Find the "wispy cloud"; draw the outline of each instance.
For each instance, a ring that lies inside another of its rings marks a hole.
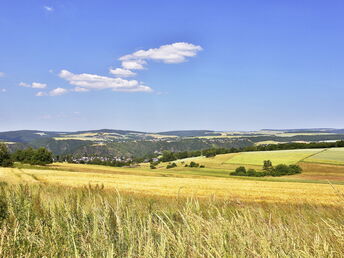
[[[8,91],[5,89],[0,89],[0,92],[4,93]]]
[[[0,72],[0,78],[3,77],[5,77],[6,74],[4,72]]]
[[[50,6],[46,6],[42,7],[47,11],[50,12],[54,11],[54,8]]]
[[[19,85],[19,86],[23,87],[34,88],[38,89],[42,89],[47,87],[47,84],[43,83],[34,82],[30,84],[24,82],[20,82]]]
[[[85,73],[81,74],[75,74],[70,72],[66,70],[62,70],[59,75],[62,78],[68,81],[70,84],[78,87],[78,91],[82,91],[81,89],[97,90],[106,89],[112,89],[113,91],[130,92],[149,92],[153,90],[150,87],[143,85],[136,80],[128,80],[120,78],[115,78],[97,75],[95,74],[89,74]]]
[[[88,89],[79,87],[75,87],[73,91],[76,92],[87,92],[90,90]]]
[[[41,92],[36,93],[36,96],[40,97],[48,95],[44,92],[40,91]]]
[[[59,96],[67,93],[68,91],[67,89],[61,88],[56,88],[48,92],[45,92],[41,91],[37,93],[36,94],[37,97],[50,96]]]
[[[56,88],[49,92],[49,96],[59,96],[64,94],[68,92],[68,90],[63,88]]]

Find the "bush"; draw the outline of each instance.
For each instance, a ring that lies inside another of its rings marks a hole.
[[[199,166],[199,164],[193,161],[191,161],[189,167],[191,167],[198,168]]]
[[[256,170],[252,169],[248,169],[246,174],[248,175],[246,176],[256,176],[257,173]]]
[[[150,169],[156,169],[156,166],[155,165],[151,163],[150,165]]]
[[[273,168],[271,175],[274,176],[280,176],[289,174],[289,167],[287,165],[283,164],[281,164],[277,165],[277,166]]]
[[[298,165],[289,165],[289,168],[291,172],[292,170],[292,174],[300,174],[302,172],[302,168]]]
[[[166,169],[168,169],[172,168],[177,167],[177,164],[173,162],[172,164],[168,164],[166,167]]]
[[[237,168],[236,168],[235,172],[239,174],[246,174],[246,168],[242,166],[241,166]]]

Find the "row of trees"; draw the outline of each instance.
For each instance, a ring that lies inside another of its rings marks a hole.
[[[224,148],[214,148],[202,150],[194,151],[186,151],[180,152],[164,151],[159,159],[162,162],[169,162],[181,159],[200,156],[213,157],[219,154],[235,153],[240,152],[261,151],[284,150],[300,149],[317,148],[327,148],[340,147],[344,147],[344,142],[342,139],[341,141],[331,142],[322,142],[300,143],[291,143],[271,144],[252,146],[241,148],[232,148],[228,149]]]
[[[299,174],[302,172],[302,168],[298,165],[292,164],[294,165],[290,165],[280,164],[276,166],[272,166],[272,162],[269,160],[265,160],[263,166],[263,170],[262,172],[258,172],[254,169],[250,169],[246,170],[247,169],[243,166],[238,167],[235,171],[230,173],[230,175],[239,176],[250,176],[255,177],[274,176],[274,177],[279,176],[288,175]]]
[[[98,158],[96,158],[91,160],[90,160],[86,162],[79,161],[81,162],[78,163],[82,164],[86,164],[101,165],[117,167],[129,166],[133,164],[133,162],[131,161],[126,161],[110,160],[106,160],[104,161]]]
[[[35,149],[31,148],[29,148],[22,150],[18,150],[11,154],[10,154],[6,145],[2,143],[0,143],[0,166],[6,167],[10,167],[13,166],[13,162],[19,162],[34,165],[44,165],[49,164],[53,162],[53,156],[51,152],[44,148]]]

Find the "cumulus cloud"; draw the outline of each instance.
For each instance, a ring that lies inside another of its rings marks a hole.
[[[152,60],[161,61],[165,63],[181,63],[186,61],[188,57],[196,56],[198,52],[202,50],[203,47],[184,42],[178,42],[173,44],[163,45],[158,48],[154,48],[146,50],[140,50],[128,55],[123,56],[118,59],[123,63],[129,61],[144,62],[144,60]]]
[[[137,74],[129,70],[120,68],[115,68],[117,69],[110,69],[109,72],[114,75],[118,77],[129,77],[134,76]]]
[[[149,92],[153,90],[150,87],[143,85],[136,80],[127,80],[120,78],[114,78],[92,74],[83,73],[81,74],[75,74],[70,72],[66,70],[62,70],[59,75],[62,78],[68,81],[70,84],[81,88],[98,90],[103,89],[112,89],[113,91],[132,92],[138,92],[140,91],[145,92]]]
[[[137,75],[131,70],[142,70],[146,68],[147,62],[148,60],[159,61],[168,64],[175,64],[179,63],[186,62],[188,58],[196,56],[198,52],[202,50],[202,47],[194,44],[183,42],[177,42],[172,44],[163,45],[157,48],[153,48],[146,50],[139,50],[131,54],[125,55],[119,58],[122,68],[110,69],[110,73],[114,75],[119,78],[133,76]]]
[[[57,88],[55,89],[54,89],[51,91],[49,93],[50,96],[57,96],[62,95],[68,92],[69,91],[63,88]]]
[[[55,11],[54,10],[54,8],[50,6],[44,6],[44,9],[49,12]]]
[[[21,82],[20,81],[19,86],[24,87],[34,88],[38,89],[42,89],[47,87],[47,84],[43,83],[33,82],[32,84],[24,83],[26,82]]]
[[[127,61],[122,61],[122,67],[126,69],[135,70],[140,70],[144,69],[144,66],[147,62],[143,60],[125,60]]]
[[[121,67],[114,69],[110,68],[109,73],[115,76],[113,77],[103,76],[95,74],[83,73],[79,74],[75,74],[65,69],[61,70],[59,74],[59,77],[67,81],[69,84],[74,86],[74,89],[69,90],[71,92],[84,92],[94,90],[110,89],[114,91],[125,92],[153,92],[152,88],[137,80],[123,79],[126,77],[130,77],[138,75],[133,71],[146,69],[149,60],[157,61],[168,64],[174,64],[186,62],[188,58],[196,56],[198,52],[202,50],[201,46],[191,44],[184,42],[178,42],[173,44],[163,45],[157,48],[153,48],[146,50],[140,50],[128,55],[124,55],[118,59],[121,61]],[[68,90],[60,88],[58,88],[48,93],[48,95],[53,96],[60,95],[66,93]],[[29,85],[24,83],[20,86],[29,87],[33,87],[33,84]]]
[[[3,77],[5,77],[5,73],[4,72],[0,72],[0,78]]]

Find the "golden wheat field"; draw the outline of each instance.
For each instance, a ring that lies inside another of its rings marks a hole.
[[[251,180],[240,178],[231,178],[204,176],[195,175],[171,174],[160,172],[151,172],[151,170],[136,168],[111,168],[103,166],[95,166],[75,164],[59,163],[55,163],[50,169],[10,168],[0,168],[0,181],[5,181],[11,183],[42,183],[78,187],[90,185],[104,185],[105,189],[115,189],[122,192],[161,196],[208,197],[247,202],[263,202],[300,203],[335,204],[341,199],[337,192],[344,192],[344,185],[335,185],[304,182],[282,182]]]

